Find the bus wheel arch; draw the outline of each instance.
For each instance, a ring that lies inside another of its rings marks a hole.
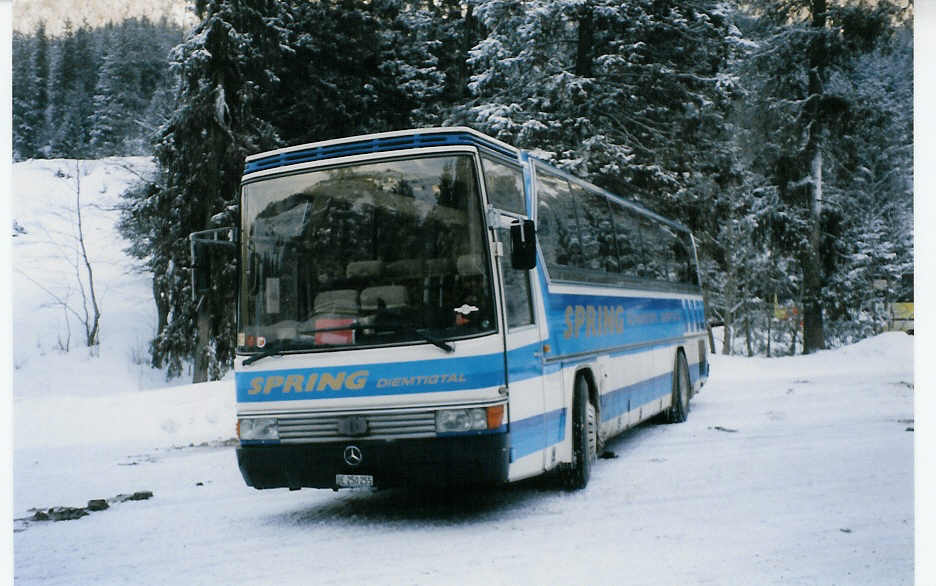
[[[599,398],[600,394],[596,378],[593,370],[588,367],[583,367],[576,372],[576,384],[578,384],[578,379],[581,378],[587,387],[587,393],[589,401],[595,409],[596,419],[596,425],[599,420],[598,416],[600,415],[600,402]]]

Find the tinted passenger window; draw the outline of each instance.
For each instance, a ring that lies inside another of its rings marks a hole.
[[[532,324],[534,320],[529,277],[529,271],[514,269],[509,261],[512,250],[512,242],[508,228],[498,228],[498,239],[504,244],[505,252],[502,268],[504,280],[504,293],[508,325],[509,328]]]
[[[564,179],[541,173],[537,175],[538,209],[538,219],[537,232],[548,266],[571,267],[583,267],[581,242],[579,238],[576,212],[573,197],[568,184]]]
[[[641,239],[640,222],[638,216],[631,209],[619,204],[612,204],[612,209],[615,228],[615,232],[620,271],[625,277],[635,279],[639,277],[638,270],[643,263],[643,256]]]
[[[680,234],[677,240],[676,258],[678,269],[678,280],[683,283],[698,285],[698,274],[695,264],[695,260],[691,238],[688,234]]]
[[[485,185],[489,202],[497,208],[521,214],[526,214],[523,187],[523,172],[519,169],[482,156],[482,166],[484,171]]]
[[[577,185],[572,184],[572,189],[575,194],[579,212],[578,216],[584,263],[585,268],[595,271],[618,273],[619,269],[614,239],[614,229],[611,219],[607,198],[596,192],[588,191]]]
[[[640,278],[663,281],[669,280],[670,269],[673,257],[671,236],[663,230],[662,226],[653,222],[647,218],[641,218],[641,234],[644,247],[644,263],[638,266],[638,274]]]

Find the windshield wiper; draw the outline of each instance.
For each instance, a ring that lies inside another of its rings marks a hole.
[[[419,329],[413,326],[409,326],[400,324],[392,324],[388,327],[401,329],[415,334],[426,341],[449,353],[454,352],[454,347],[445,340],[431,335],[426,329]]]
[[[251,356],[244,360],[243,365],[250,365],[264,358],[280,354],[290,350],[295,350],[306,349],[311,347],[305,344],[296,344],[291,340],[284,339],[272,341],[264,347],[260,353]]]

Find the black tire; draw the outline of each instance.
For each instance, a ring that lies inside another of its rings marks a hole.
[[[577,490],[585,488],[589,482],[592,465],[597,460],[598,429],[596,409],[589,399],[589,390],[588,383],[582,376],[576,379],[572,415],[572,433],[573,457],[571,466],[567,469],[564,480],[567,490]]]
[[[681,423],[686,421],[690,409],[691,385],[688,366],[685,356],[681,351],[678,351],[674,365],[672,397],[672,404],[666,413],[666,421],[669,423]]]

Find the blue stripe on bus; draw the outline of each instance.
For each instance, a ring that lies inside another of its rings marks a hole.
[[[548,317],[552,343],[557,354],[564,355],[598,352],[608,348],[682,337],[691,329],[691,322],[687,320],[681,298],[622,297],[570,294],[549,294]]]
[[[469,390],[504,385],[502,353],[492,353],[486,355],[394,363],[349,365],[340,367],[310,368],[259,371],[242,371],[235,374],[237,402],[259,402],[360,397]],[[594,360],[600,349],[574,358],[544,364],[537,355],[542,345],[538,342],[508,351],[509,381],[515,383],[558,372],[562,369]],[[669,343],[614,352],[611,357],[648,351],[673,344]],[[694,365],[689,368],[693,385],[699,379],[698,366]]]
[[[509,371],[508,376],[508,383],[518,382],[541,376],[543,371],[542,360],[538,354],[541,344],[537,342],[508,351],[507,358],[507,362]]]
[[[496,353],[486,355],[430,360],[390,363],[349,365],[337,367],[289,369],[250,372],[242,371],[235,374],[237,401],[241,403],[298,400],[343,398],[457,391],[504,385],[503,354]]]
[[[566,409],[562,408],[516,421],[510,421],[510,461],[512,462],[563,441],[565,429]]]

